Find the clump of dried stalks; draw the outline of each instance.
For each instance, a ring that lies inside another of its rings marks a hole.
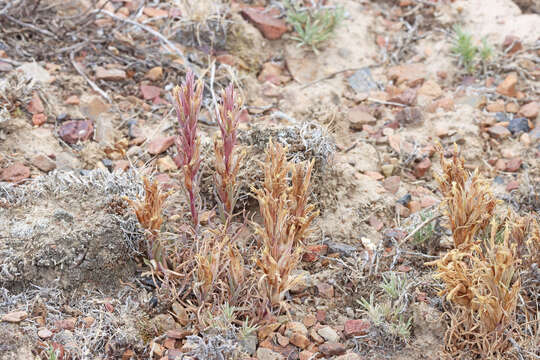
[[[536,256],[535,249],[539,242],[534,234],[535,222],[511,214],[500,221],[495,219],[494,214],[496,201],[485,179],[476,172],[470,174],[464,168],[464,160],[458,156],[456,150],[451,160],[445,160],[440,146],[439,151],[443,173],[437,177],[440,189],[444,196],[445,209],[453,235],[455,248],[441,258],[428,264],[437,266],[437,277],[443,281],[444,287],[439,294],[452,304],[447,313],[451,321],[446,337],[446,349],[452,358],[495,358],[522,357],[519,344],[526,338],[525,329],[517,322],[518,308],[518,300],[521,299],[523,264]],[[536,330],[526,327],[530,336]],[[490,232],[484,231],[491,222]],[[526,322],[532,321],[531,316],[526,316]],[[531,230],[531,234],[527,239],[526,232]]]
[[[271,307],[281,304],[286,293],[300,278],[290,276],[300,260],[300,256],[302,249],[302,241],[309,233],[309,226],[318,213],[312,205],[307,203],[309,194],[308,192],[313,162],[307,163],[293,164],[287,161],[285,148],[278,143],[270,141],[266,150],[266,161],[262,165],[265,176],[262,189],[253,189],[259,203],[259,208],[264,221],[264,226],[255,225],[255,232],[261,242],[263,250],[257,262],[258,267],[262,270],[263,274],[259,280],[259,291],[266,299]],[[289,173],[291,174],[289,185]]]

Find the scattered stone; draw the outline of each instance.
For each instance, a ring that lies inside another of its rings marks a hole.
[[[43,329],[38,330],[38,337],[44,340],[51,338],[53,335],[53,334],[50,330],[46,328],[41,328]]]
[[[395,85],[399,85],[403,83],[410,87],[415,87],[421,84],[427,76],[425,64],[415,63],[407,64],[395,66],[388,69],[387,73],[387,77],[391,80],[395,81]]]
[[[422,111],[417,107],[409,107],[400,111],[396,114],[395,119],[397,121],[401,124],[412,124],[421,122],[423,119]]]
[[[540,110],[540,105],[538,102],[534,101],[529,103],[522,106],[519,111],[519,115],[529,119],[533,119],[537,118],[538,115]]]
[[[299,333],[294,333],[289,339],[290,343],[302,349],[306,349],[310,343],[309,339],[304,335]]]
[[[502,46],[503,49],[508,55],[513,54],[523,48],[522,44],[519,38],[519,37],[511,35],[507,35],[504,40]]]
[[[95,69],[95,73],[96,79],[100,80],[111,81],[121,81],[126,79],[127,77],[126,72],[123,70],[114,68],[110,69],[107,69],[102,67],[98,67]]]
[[[254,355],[256,351],[257,347],[257,336],[253,335],[249,335],[240,339],[240,343],[244,351],[248,353],[250,355]]]
[[[357,250],[358,249],[354,246],[348,244],[336,242],[328,241],[324,243],[328,245],[329,253],[337,253],[341,255],[341,256],[348,257],[352,256]],[[319,312],[317,312],[317,317],[319,317]],[[326,317],[326,312],[323,311],[323,312]],[[318,319],[319,322],[324,322],[320,320]]]
[[[151,325],[155,327],[157,329],[161,329],[165,332],[171,330],[173,330],[177,328],[177,323],[175,322],[173,317],[169,314],[158,314],[150,320]]]
[[[396,203],[395,206],[396,213],[400,215],[402,218],[406,218],[410,216],[411,212],[409,208],[406,207],[399,203]]]
[[[34,91],[31,99],[28,105],[27,109],[31,114],[43,113],[45,110],[44,106],[39,95],[36,91]]]
[[[13,66],[11,64],[4,62],[1,61],[1,58],[0,60],[0,72],[8,72],[12,70],[13,68]]]
[[[69,105],[79,105],[80,103],[80,98],[78,96],[74,95],[70,96],[64,101],[64,104]]]
[[[428,171],[431,166],[431,162],[429,158],[427,157],[415,165],[414,174],[417,178],[423,177],[427,171]]]
[[[418,89],[418,93],[419,95],[423,95],[430,96],[436,98],[442,96],[443,92],[441,88],[435,81],[431,80],[428,80],[424,82],[424,84]]]
[[[331,285],[324,282],[320,282],[316,284],[319,294],[320,295],[324,298],[330,299],[334,298],[334,287]]]
[[[514,180],[512,180],[507,184],[506,189],[507,192],[511,192],[511,191],[519,188],[520,184],[518,181]]]
[[[256,352],[258,360],[285,360],[285,357],[282,355],[269,349],[261,347],[259,347]]]
[[[523,132],[526,133],[530,131],[529,122],[527,118],[521,117],[523,118],[515,118],[511,120],[510,121],[507,128],[512,134],[518,134]]]
[[[389,177],[383,181],[383,187],[389,192],[393,194],[397,193],[399,189],[400,183],[400,176],[393,176]]]
[[[531,143],[531,140],[529,134],[525,133],[523,133],[520,137],[520,141],[523,145],[528,147]]]
[[[489,127],[487,131],[492,136],[498,139],[503,139],[511,135],[511,132],[505,127],[501,125],[496,125]]]
[[[1,319],[1,321],[5,322],[14,323],[18,323],[24,320],[28,317],[28,313],[25,311],[15,311],[3,315]]]
[[[167,155],[167,156],[158,159],[157,161],[157,165],[160,172],[164,172],[173,171],[178,169],[175,163],[171,157]]]
[[[520,169],[522,162],[523,161],[519,158],[513,158],[506,162],[505,171],[510,172],[516,172]]]
[[[316,328],[312,328],[310,331],[310,335],[311,339],[317,343],[317,344],[321,344],[325,342],[325,341],[317,332]]]
[[[58,169],[61,170],[72,170],[81,168],[81,163],[77,157],[73,156],[73,155],[66,151],[64,151],[57,154],[56,155],[56,164]]]
[[[416,91],[413,89],[408,88],[399,94],[390,98],[389,101],[392,102],[401,104],[409,106],[411,106],[415,104],[417,96]]]
[[[344,327],[344,334],[346,337],[359,336],[364,335],[368,333],[371,326],[370,322],[366,320],[360,319],[356,319],[358,320],[349,320],[345,322]]]
[[[345,353],[346,349],[344,345],[340,343],[332,342],[328,342],[319,346],[319,350],[323,355],[328,356],[332,356],[341,355]]]
[[[518,104],[514,102],[509,102],[511,103],[506,104],[505,111],[508,113],[516,114],[519,110],[519,106]]]
[[[161,79],[163,75],[163,71],[162,67],[158,66],[155,67],[149,70],[145,76],[145,78],[149,79],[153,81],[157,81]]]
[[[324,244],[320,245],[310,245],[306,246],[305,251],[302,257],[302,260],[306,262],[314,262],[318,260],[321,255],[323,256],[327,254],[328,250],[328,246]]]
[[[315,315],[311,314],[309,314],[305,316],[302,321],[304,325],[308,328],[313,326],[317,323],[317,319]]]
[[[372,125],[376,124],[376,119],[372,115],[365,111],[365,106],[359,105],[349,110],[348,114],[349,126],[351,129],[361,131],[363,126],[367,124]]]
[[[166,137],[158,137],[151,141],[148,145],[148,153],[152,155],[156,155],[161,153],[167,150],[173,144],[175,140],[175,136],[170,136]]]
[[[93,134],[94,130],[93,123],[91,120],[70,120],[72,121],[67,121],[62,124],[58,131],[58,135],[62,138],[62,140],[69,144],[74,144],[80,141],[85,141],[91,138]]]
[[[290,341],[288,337],[282,335],[278,332],[277,334],[276,332],[276,338],[277,342],[280,346],[285,347],[289,344]]]
[[[325,341],[334,342],[338,342],[340,338],[339,334],[332,328],[329,326],[325,326],[318,330],[317,332]]]
[[[486,106],[486,110],[489,112],[504,112],[505,110],[505,106],[504,101],[499,100],[499,101],[491,103]]]
[[[43,154],[39,154],[35,156],[31,159],[31,161],[32,165],[36,167],[40,170],[47,173],[55,169],[56,168],[56,164],[54,160]]]
[[[267,62],[263,64],[262,69],[258,76],[258,80],[262,83],[269,82],[275,85],[281,85],[283,79],[282,74],[282,69],[280,65],[274,62]]]
[[[266,325],[265,325],[258,329],[257,335],[260,342],[261,341],[265,339],[269,336],[269,335],[275,331],[280,327],[280,323],[276,322],[277,323],[273,323]]]
[[[32,121],[33,125],[38,126],[40,126],[44,124],[47,120],[47,119],[46,115],[42,113],[37,113],[39,114],[33,114],[32,119]]]
[[[335,360],[362,360],[362,359],[359,354],[353,353],[347,353],[347,354],[336,357]]]
[[[314,359],[314,353],[306,350],[304,350],[299,353],[299,360],[310,360]]]
[[[393,164],[385,164],[381,166],[381,170],[386,177],[391,177],[395,168]]]
[[[47,70],[35,62],[30,62],[22,65],[17,68],[18,71],[22,71],[26,76],[28,78],[38,82],[46,83],[50,83],[53,79]]]
[[[0,181],[12,182],[16,183],[21,181],[30,177],[30,169],[21,163],[15,163],[5,168],[0,170]]]
[[[54,324],[55,328],[59,330],[68,330],[73,331],[75,327],[76,323],[76,318],[72,317],[64,319],[55,321]]]
[[[316,315],[317,321],[320,323],[325,323],[326,319],[326,315],[327,315],[326,311],[322,310],[317,310]],[[356,251],[356,249],[355,247],[353,251]]]
[[[306,336],[308,335],[308,331],[306,327],[303,323],[296,321],[290,321],[292,322],[288,322],[286,327],[285,336],[290,336],[295,333],[298,333],[303,335]]]
[[[282,20],[275,17],[271,15],[265,10],[258,10],[254,8],[246,8],[241,11],[243,17],[255,25],[261,32],[265,38],[272,40],[279,39],[287,30],[287,24]]]
[[[496,89],[497,93],[508,96],[513,97],[517,95],[516,87],[518,80],[517,74],[515,73],[510,73],[504,80],[504,81],[499,84]]]
[[[173,330],[168,330],[166,334],[168,338],[180,340],[184,339],[188,336],[192,335],[194,333],[190,330],[181,330],[175,329]]]
[[[146,85],[142,84],[140,86],[141,93],[144,100],[153,100],[158,97],[160,96],[161,92],[162,89],[158,87],[150,85]]]
[[[151,17],[167,17],[169,13],[168,12],[167,10],[151,7],[144,7],[143,12],[146,16]]]
[[[96,121],[101,115],[109,110],[110,105],[103,101],[101,97],[97,96],[90,97],[85,97],[82,99],[80,109],[84,116],[88,118],[93,121]]]

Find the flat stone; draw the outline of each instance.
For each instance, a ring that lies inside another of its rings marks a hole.
[[[127,77],[126,72],[123,70],[114,68],[112,69],[108,69],[101,67],[97,67],[95,70],[95,75],[98,80],[113,81],[121,81],[126,79]]]
[[[410,87],[415,87],[423,83],[423,82],[427,76],[426,68],[424,64],[418,63],[413,63],[411,64],[407,64],[394,66],[388,69],[387,73],[387,77],[391,80],[395,81],[395,85],[399,85],[403,83]]]
[[[70,121],[67,121],[62,124],[58,131],[58,135],[62,138],[62,140],[69,144],[74,144],[80,141],[84,141],[88,140],[92,137],[94,130],[93,122],[90,120],[74,120]]]
[[[146,16],[151,17],[167,17],[169,13],[168,12],[168,11],[162,9],[151,7],[144,7],[143,12]]]
[[[145,76],[145,78],[149,79],[153,81],[157,81],[161,79],[163,75],[163,71],[162,67],[158,66],[157,67],[153,67],[153,68],[149,70]]]
[[[148,100],[152,100],[160,96],[162,88],[156,86],[140,84],[140,89],[143,99]]]
[[[257,358],[259,360],[285,360],[284,356],[278,353],[266,348],[259,347],[256,352]]]
[[[348,337],[355,336],[360,336],[364,335],[368,333],[371,326],[370,322],[366,320],[361,319],[358,319],[354,320],[349,320],[345,322],[344,327],[344,335]]]
[[[334,342],[338,342],[340,338],[339,334],[332,328],[329,326],[325,326],[318,330],[317,332],[325,341]]]
[[[504,51],[508,54],[512,54],[522,49],[523,47],[519,37],[511,35],[507,35],[504,40],[502,44],[502,47]]]
[[[30,169],[22,163],[15,163],[5,168],[0,170],[0,181],[12,182],[16,183],[21,181],[30,177]]]
[[[388,191],[393,194],[397,193],[398,189],[399,191],[400,181],[401,181],[400,176],[393,176],[389,177],[383,181],[383,187]]]
[[[290,343],[302,349],[306,349],[310,343],[309,339],[305,335],[298,333],[294,333],[289,339]]]
[[[327,342],[319,346],[319,350],[323,355],[328,356],[332,356],[341,355],[345,353],[346,349],[345,345],[341,344],[342,343],[331,342]]]
[[[430,96],[436,98],[442,96],[443,92],[441,88],[435,81],[431,80],[428,80],[424,82],[424,84],[418,89],[418,93],[419,95],[423,95]]]
[[[34,91],[31,99],[28,105],[27,109],[31,114],[43,113],[45,110],[44,106],[39,95],[36,91]]]
[[[156,155],[161,153],[167,150],[170,146],[174,144],[175,138],[174,136],[162,137],[163,136],[153,139],[148,145],[148,153],[152,155]]]
[[[175,163],[171,157],[167,155],[167,156],[158,159],[157,161],[157,165],[160,172],[164,172],[173,171],[178,169]]]
[[[423,177],[430,168],[432,163],[428,157],[426,157],[416,165],[414,171],[414,175],[418,178]]]
[[[0,320],[4,322],[14,323],[18,323],[24,320],[28,317],[28,313],[25,311],[15,311],[3,315]]]
[[[521,158],[513,158],[506,162],[506,164],[505,171],[510,172],[516,172],[521,168],[522,160]]]
[[[513,118],[508,124],[508,125],[507,129],[513,134],[526,133],[530,131],[529,122],[528,118],[523,117],[521,118]]]
[[[367,124],[372,125],[376,124],[376,118],[372,116],[372,115],[365,111],[365,107],[361,105],[353,108],[349,110],[347,117],[348,117],[349,125],[350,129],[361,131],[363,126]]]
[[[534,101],[529,103],[522,106],[519,111],[519,115],[524,117],[526,118],[533,119],[537,118],[538,115],[540,110],[540,105],[538,102]]]
[[[47,118],[45,114],[42,113],[32,114],[32,121],[33,125],[38,126],[40,126],[44,124],[47,120]]]
[[[52,77],[47,70],[35,62],[31,62],[20,65],[17,69],[17,71],[22,71],[28,78],[33,80],[37,82],[48,83],[52,82]]]
[[[496,90],[498,94],[514,97],[517,95],[516,87],[518,80],[517,74],[515,73],[511,73],[497,86]]]
[[[395,119],[397,121],[401,124],[412,124],[421,122],[423,119],[423,115],[421,110],[417,107],[409,107],[402,110],[401,110],[396,114]]]
[[[390,98],[389,101],[392,102],[401,104],[409,106],[413,105],[416,103],[417,95],[415,90],[413,89],[408,88],[399,94]]]
[[[47,339],[51,338],[53,335],[53,334],[50,330],[46,328],[41,328],[43,329],[38,330],[38,337],[44,340]]]
[[[511,135],[511,132],[505,127],[501,125],[496,125],[489,127],[487,131],[492,136],[498,139],[503,139]]]
[[[282,20],[271,15],[264,10],[258,10],[254,8],[247,8],[242,10],[241,15],[256,26],[266,39],[274,40],[279,39],[287,30],[287,24]]]
[[[56,162],[47,156],[43,154],[38,154],[31,159],[31,163],[40,170],[47,173],[55,169],[56,167]]]
[[[287,323],[286,331],[285,334],[286,336],[290,336],[295,333],[299,333],[305,336],[309,335],[308,334],[308,331],[306,327],[303,323],[296,321],[292,321]]]

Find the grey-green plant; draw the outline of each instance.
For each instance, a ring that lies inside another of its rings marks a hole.
[[[453,45],[451,49],[452,53],[458,58],[458,62],[465,70],[469,74],[473,74],[475,71],[478,64],[481,63],[485,73],[486,64],[493,56],[494,51],[492,46],[488,43],[486,38],[481,39],[482,45],[479,47],[474,44],[474,39],[472,35],[462,29],[459,25],[455,25],[453,29],[454,33]]]
[[[393,301],[398,300],[407,289],[407,274],[399,274],[395,272],[391,272],[391,273],[383,275],[383,280],[380,286],[391,298]]]
[[[246,318],[242,324],[241,328],[239,330],[240,339],[244,339],[251,335],[253,333],[258,330],[259,326],[257,325],[250,325],[249,322],[249,318]]]
[[[290,0],[285,2],[286,14],[286,21],[292,26],[296,33],[292,38],[299,42],[299,46],[307,45],[316,53],[318,53],[318,49],[321,44],[332,36],[344,17],[344,10],[341,6],[331,7],[324,7],[320,6],[306,7],[302,5],[296,0]]]
[[[413,239],[413,244],[418,245],[424,244],[428,241],[434,236],[435,232],[435,223],[432,221],[425,225],[414,234]],[[428,211],[426,212],[421,212],[419,215],[420,219],[420,223],[422,223],[428,219],[433,217],[432,211]]]

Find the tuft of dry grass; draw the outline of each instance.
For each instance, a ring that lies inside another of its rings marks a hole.
[[[140,225],[147,231],[147,255],[150,261],[156,261],[161,271],[168,268],[167,263],[167,257],[162,246],[159,241],[159,233],[163,220],[162,211],[165,201],[170,194],[162,191],[155,179],[152,183],[148,178],[143,177],[143,184],[145,192],[144,199],[139,199],[135,201],[125,198],[133,208]]]
[[[266,160],[262,165],[265,176],[262,189],[253,189],[258,200],[260,211],[264,221],[264,226],[255,225],[255,232],[262,244],[262,252],[257,262],[257,266],[262,270],[263,274],[259,280],[259,292],[268,302],[271,307],[280,305],[287,291],[300,279],[290,275],[299,263],[302,250],[302,241],[309,233],[309,226],[318,213],[314,210],[314,206],[308,203],[310,179],[313,162],[306,164],[290,164],[286,157],[287,150],[281,144],[270,141],[266,149]],[[290,179],[288,173],[292,173]]]
[[[458,153],[456,146],[453,156],[450,160],[445,160],[444,157],[442,147],[438,144],[438,151],[441,157],[441,161],[442,173],[435,176],[443,196],[443,200],[444,214],[448,216],[453,237],[455,247],[466,246],[472,243],[475,236],[478,232],[485,229],[488,225],[493,216],[497,202],[490,188],[488,181],[481,176],[476,170],[472,175],[464,168],[464,159],[456,154]]]

